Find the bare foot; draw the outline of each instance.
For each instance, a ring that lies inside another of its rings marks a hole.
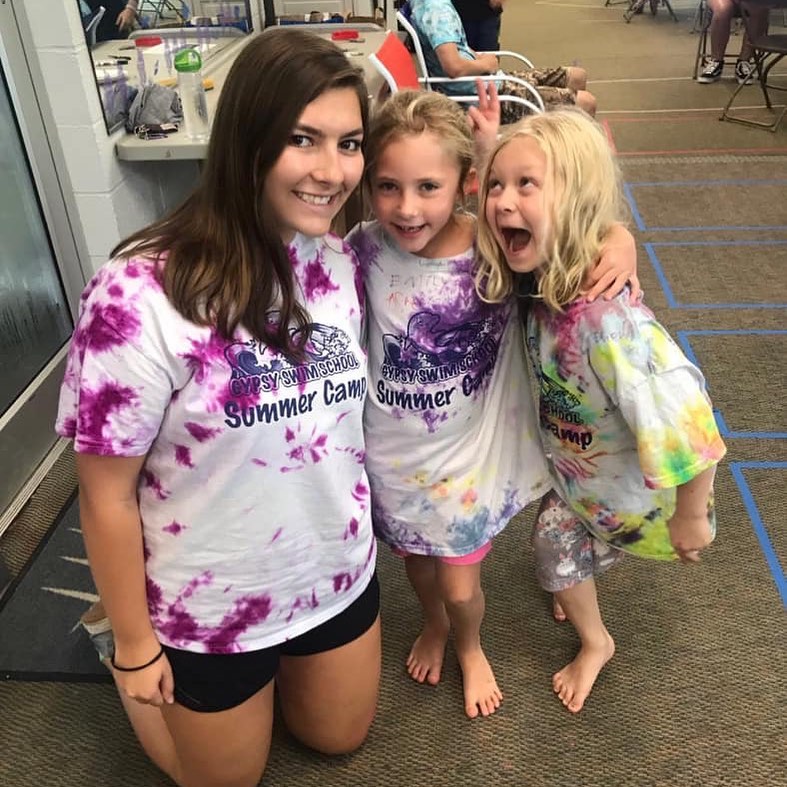
[[[420,683],[426,682],[431,685],[435,685],[439,682],[449,630],[448,627],[437,627],[425,622],[422,632],[415,641],[408,656],[406,663],[408,674],[415,680]]]
[[[607,632],[605,644],[598,646],[582,645],[575,659],[561,670],[553,675],[553,689],[567,709],[573,713],[580,712],[601,670],[612,657],[615,650],[614,641]]]
[[[476,718],[479,714],[485,717],[494,713],[499,707],[503,699],[503,695],[498,686],[491,667],[483,651],[480,646],[464,653],[456,652],[462,670],[465,708],[465,712],[469,718]]]
[[[568,619],[564,610],[557,599],[557,597],[553,595],[552,597],[553,613],[553,617],[555,621],[560,622],[564,622]]]

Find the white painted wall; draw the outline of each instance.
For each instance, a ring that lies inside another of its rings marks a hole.
[[[85,42],[76,0],[12,0],[24,37],[32,39],[33,49],[27,54],[55,158],[83,269],[88,276],[104,263],[111,248],[132,232],[151,222],[179,203],[195,184],[198,172],[197,163],[185,161],[145,162],[122,162],[114,156],[115,143],[124,130],[107,135],[90,57]],[[259,0],[250,0],[254,30],[262,30],[262,9]]]

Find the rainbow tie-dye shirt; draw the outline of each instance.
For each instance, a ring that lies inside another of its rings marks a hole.
[[[56,427],[60,435],[72,438],[77,452],[122,457],[146,456],[137,489],[144,536],[148,608],[161,643],[193,652],[232,653],[266,648],[309,630],[339,614],[363,592],[374,570],[375,558],[362,422],[366,388],[366,358],[359,342],[363,315],[358,260],[338,237],[310,239],[298,235],[288,249],[294,273],[313,327],[303,363],[295,363],[238,329],[231,339],[222,338],[212,327],[194,325],[173,309],[157,281],[153,261],[137,258],[112,260],[99,271],[83,293],[79,320],[70,349]]]
[[[402,252],[375,221],[358,227],[347,237],[363,265],[368,307],[369,396],[365,416],[368,473],[371,481],[375,530],[384,542],[407,553],[451,557],[468,555],[489,542],[523,506],[550,489],[549,473],[540,444],[522,344],[521,327],[512,303],[490,305],[479,300],[474,285],[476,259],[474,247],[450,258],[429,259]]]
[[[628,289],[611,301],[578,299],[559,313],[534,300],[527,319],[527,344],[540,389],[540,415],[542,438],[556,478],[556,489],[598,537],[618,548],[642,556],[665,559],[675,558],[666,525],[675,510],[676,488],[718,462],[727,451],[717,429],[703,377],[644,305],[630,305]]]

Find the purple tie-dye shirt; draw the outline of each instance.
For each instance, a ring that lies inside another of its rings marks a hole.
[[[446,259],[428,259],[402,252],[376,222],[357,226],[347,238],[363,264],[368,304],[369,397],[366,410],[367,468],[372,486],[375,531],[387,544],[414,554],[463,557],[489,542],[525,504],[542,495],[551,486],[535,420],[535,408],[527,376],[521,329],[512,303],[493,305],[480,301],[474,288],[475,248]]]
[[[254,339],[240,327],[231,341],[221,338],[214,329],[187,322],[171,306],[155,278],[151,260],[113,260],[102,268],[86,288],[63,383],[56,429],[63,436],[73,438],[77,452],[126,457],[146,455],[138,490],[144,537],[148,604],[153,625],[162,643],[197,652],[231,653],[265,648],[301,634],[338,614],[353,602],[368,583],[376,563],[361,419],[366,390],[366,357],[359,343],[362,315],[356,255],[336,237],[306,239],[298,235],[288,250],[313,327],[305,362],[298,365]]]

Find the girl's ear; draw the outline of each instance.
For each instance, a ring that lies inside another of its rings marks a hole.
[[[476,167],[471,167],[468,172],[466,177],[461,187],[464,196],[477,196],[479,188],[479,174]]]

